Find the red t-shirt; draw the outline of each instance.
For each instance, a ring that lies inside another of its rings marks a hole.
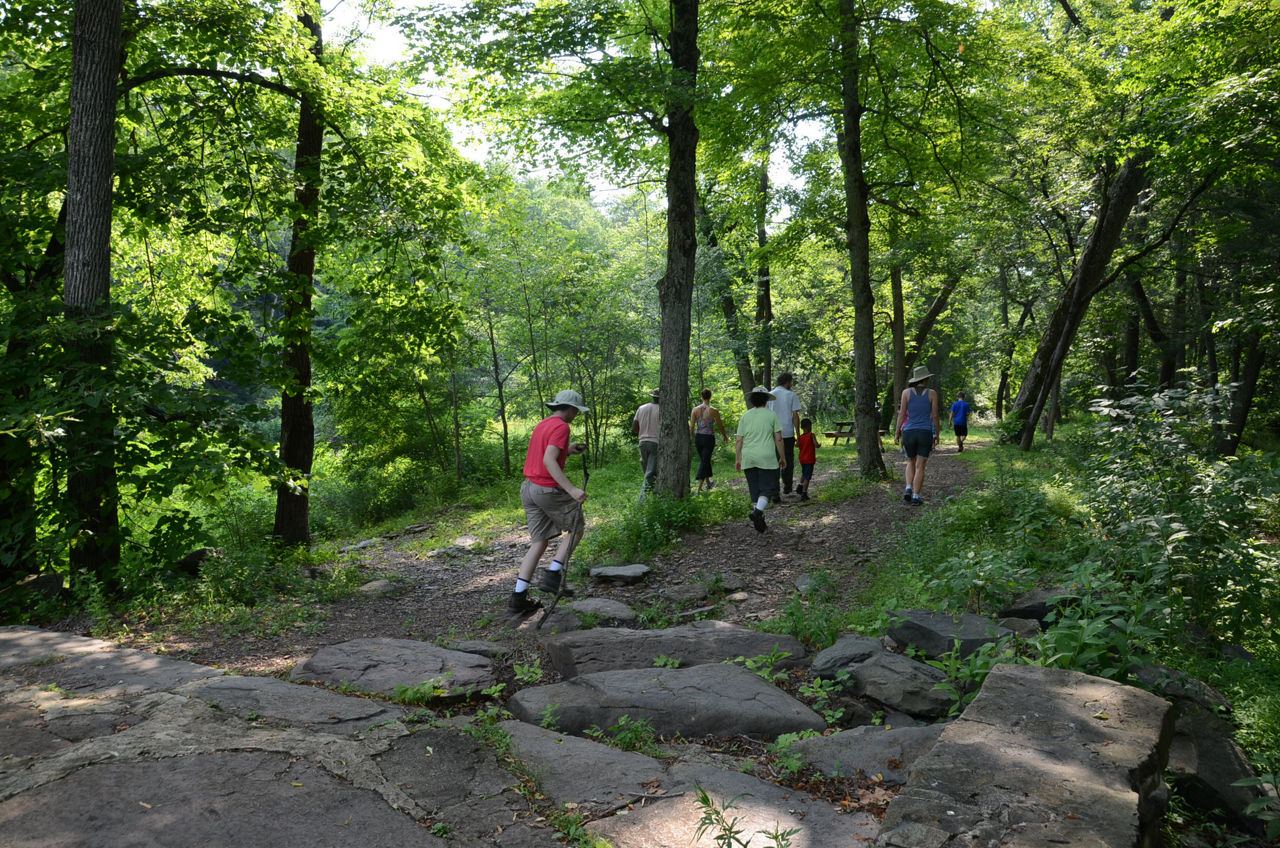
[[[799,453],[799,462],[802,464],[816,464],[816,438],[811,431],[808,433],[802,433],[797,439],[797,445]]]
[[[523,472],[524,476],[537,486],[554,487],[558,485],[547,471],[543,461],[548,446],[555,445],[560,448],[558,460],[560,467],[564,468],[568,453],[570,426],[564,419],[557,415],[553,415],[544,419],[537,425],[532,433]]]

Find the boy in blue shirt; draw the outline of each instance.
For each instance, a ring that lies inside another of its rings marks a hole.
[[[967,420],[972,408],[966,401],[964,392],[958,392],[957,401],[953,403],[950,409],[949,424],[954,430],[958,445],[958,452],[963,452],[965,440],[968,432],[967,425]]]

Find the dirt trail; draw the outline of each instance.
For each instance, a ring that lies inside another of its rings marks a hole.
[[[279,674],[312,655],[319,647],[356,638],[383,637],[445,642],[457,639],[487,639],[520,648],[533,640],[508,625],[503,608],[527,541],[525,527],[512,527],[490,544],[467,547],[468,541],[424,554],[411,551],[412,534],[378,542],[356,552],[370,577],[393,576],[399,588],[389,596],[352,598],[329,606],[326,616],[278,636],[254,636],[213,627],[195,635],[182,636],[161,631],[134,631],[123,640],[126,644],[248,674]],[[786,500],[766,513],[770,530],[760,536],[746,519],[747,506],[744,493],[743,520],[686,537],[679,548],[648,563],[654,569],[646,583],[633,587],[578,586],[579,595],[620,600],[639,612],[648,609],[676,610],[672,599],[678,587],[709,582],[717,576],[742,586],[747,598],[738,605],[722,605],[716,617],[746,624],[778,615],[794,591],[798,578],[823,571],[844,586],[856,586],[869,562],[902,538],[903,524],[968,484],[974,475],[969,463],[958,460],[954,444],[944,445],[929,462],[924,507],[904,505],[899,482],[886,483],[857,498],[837,502]],[[885,457],[901,475],[902,459],[894,452]],[[820,493],[824,476],[820,472],[813,486]]]

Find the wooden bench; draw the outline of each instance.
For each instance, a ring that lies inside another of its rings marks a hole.
[[[851,444],[856,436],[855,428],[856,421],[838,421],[834,423],[836,430],[830,431],[824,431],[824,436],[832,440],[832,444],[838,444],[839,438],[846,438],[846,445]]]

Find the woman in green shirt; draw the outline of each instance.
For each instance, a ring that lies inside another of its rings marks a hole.
[[[739,420],[735,441],[735,467],[745,475],[753,508],[749,516],[757,532],[764,533],[766,526],[763,513],[772,498],[778,497],[780,468],[785,468],[786,463],[780,423],[776,414],[765,405],[775,398],[764,386],[757,386],[750,392],[749,401],[750,407]]]

